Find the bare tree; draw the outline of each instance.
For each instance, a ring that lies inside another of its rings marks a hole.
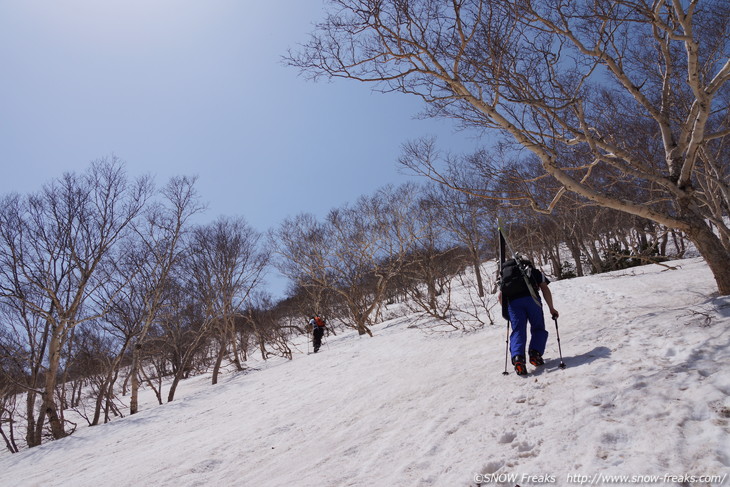
[[[411,237],[414,241],[413,248],[406,260],[406,264],[401,274],[411,281],[406,290],[414,303],[428,314],[441,320],[445,320],[450,308],[450,291],[447,295],[446,302],[440,302],[439,298],[447,287],[452,276],[448,271],[450,262],[449,255],[452,247],[441,224],[443,217],[442,206],[435,201],[427,198],[421,198],[413,207],[410,213],[412,221],[417,224],[408,226],[417,233]]]
[[[292,360],[292,352],[289,346],[287,330],[292,329],[285,325],[281,327],[280,320],[285,321],[284,317],[275,312],[271,296],[264,292],[259,292],[252,294],[247,307],[236,321],[242,347],[247,347],[249,341],[253,341],[260,353],[263,360],[267,360],[270,355],[281,356]]]
[[[26,389],[26,381],[24,376],[28,375],[24,367],[23,361],[18,359],[18,349],[9,329],[0,326],[0,434],[9,452],[14,453],[20,452],[15,436],[15,428],[18,421],[18,409],[17,400]]]
[[[176,266],[180,264],[185,255],[184,237],[189,220],[204,209],[200,202],[194,187],[197,178],[177,177],[171,179],[161,191],[162,199],[148,209],[144,217],[135,228],[136,238],[129,244],[135,246],[137,251],[128,253],[129,258],[128,267],[135,277],[130,280],[125,293],[115,307],[118,326],[122,327],[126,339],[132,344],[130,415],[138,412],[138,394],[140,383],[139,379],[142,349],[150,329],[157,318],[164,304],[171,274]]]
[[[294,285],[291,293],[296,296],[304,296],[308,303],[302,303],[302,308],[311,309],[315,313],[325,314],[327,307],[328,284],[329,282],[326,270],[330,247],[328,229],[325,223],[321,222],[312,214],[301,214],[291,218],[285,219],[276,231],[270,234],[271,247],[275,248],[280,258],[275,261],[275,265],[282,274],[289,278]],[[311,313],[304,312],[304,317]]]
[[[260,285],[269,262],[269,253],[260,246],[261,236],[241,218],[220,218],[215,222],[205,226],[197,227],[193,232],[188,267],[192,289],[199,298],[205,311],[205,320],[216,328],[219,349],[213,370],[212,382],[216,385],[220,368],[229,347],[234,347],[233,353],[234,361],[238,360],[236,349],[235,318],[241,313],[254,290]],[[238,363],[237,367],[240,371],[243,367]]]
[[[131,223],[141,212],[151,191],[149,181],[144,177],[130,184],[118,159],[95,161],[83,175],[67,174],[45,186],[41,192],[24,199],[11,196],[3,207],[0,237],[0,258],[4,265],[0,266],[0,295],[24,313],[32,315],[28,321],[39,319],[43,322],[41,342],[30,345],[40,354],[47,350],[43,373],[44,385],[40,388],[41,405],[30,445],[40,444],[41,425],[48,419],[54,440],[67,435],[54,397],[62,360],[63,348],[74,328],[81,323],[97,318],[104,309],[93,311],[89,298],[97,293],[104,281],[99,274],[115,245],[123,238]]]
[[[353,205],[332,210],[323,222],[318,222],[312,215],[304,215],[284,221],[274,236],[274,241],[281,258],[278,264],[281,272],[302,288],[314,288],[320,296],[328,292],[341,301],[348,315],[342,318],[361,334],[373,335],[369,326],[373,315],[387,295],[389,282],[402,270],[406,257],[412,249],[413,238],[418,233],[409,227],[415,223],[409,218],[409,210],[414,207],[417,191],[414,185],[405,185],[398,188],[386,187],[371,196],[363,196]]]
[[[166,354],[166,360],[159,363],[160,367],[157,371],[158,376],[162,377],[166,372],[162,367],[166,368],[168,361],[172,368],[172,379],[166,400],[170,402],[174,399],[179,382],[190,375],[196,358],[201,356],[205,353],[205,349],[212,336],[211,330],[213,321],[206,312],[203,301],[197,297],[191,283],[176,276],[175,282],[170,284],[168,300],[170,306],[166,306],[158,318],[160,333],[150,345],[152,357]],[[158,392],[162,395],[161,382]]]
[[[26,286],[23,300],[12,299],[8,296],[1,297],[0,306],[0,319],[3,325],[3,355],[7,365],[12,365],[16,372],[11,375],[25,393],[24,409],[26,446],[33,447],[41,444],[44,425],[44,417],[37,409],[37,401],[45,379],[47,343],[50,337],[50,323],[32,311],[31,307],[27,306],[26,300],[36,299],[36,306],[50,307],[49,301],[43,295],[32,288]],[[3,219],[0,231],[5,237],[15,233],[18,227],[5,227],[9,220]],[[2,264],[8,270],[13,268],[15,262],[7,253],[3,255]],[[4,199],[3,203],[18,202],[17,198]],[[9,210],[13,205],[0,205],[5,210]],[[3,212],[4,218],[8,214]]]
[[[479,297],[484,297],[485,292],[481,266],[488,238],[493,240],[497,219],[497,203],[474,195],[475,193],[482,194],[488,193],[491,182],[484,179],[481,175],[463,171],[463,169],[453,165],[449,169],[450,179],[458,184],[459,188],[470,188],[470,191],[461,191],[447,185],[438,185],[430,190],[430,199],[432,203],[440,205],[442,209],[442,223],[444,230],[452,234],[454,239],[468,250],[475,275]]]
[[[730,135],[727,98],[730,75],[730,4],[724,0],[651,1],[611,0],[566,2],[558,0],[468,0],[436,1],[330,0],[330,15],[316,27],[310,41],[299,52],[288,55],[288,62],[314,77],[322,75],[372,82],[382,91],[399,91],[420,96],[430,105],[429,114],[455,118],[465,126],[497,130],[512,143],[537,157],[547,182],[555,187],[552,200],[545,206],[525,195],[536,211],[550,211],[568,191],[593,204],[636,215],[686,233],[708,263],[722,295],[730,294],[728,229],[721,217],[710,210],[719,191],[727,208],[727,168],[714,156]],[[412,164],[422,174],[449,183],[435,171],[438,162],[425,155]],[[626,191],[639,186],[643,191]]]
[[[63,390],[66,394],[62,398],[63,409],[72,409],[84,417],[90,426],[98,425],[103,417],[106,424],[110,419],[111,415],[120,416],[120,412],[115,401],[114,384],[120,371],[120,363],[128,342],[124,342],[119,350],[119,340],[103,322],[86,322],[76,327],[67,343],[68,357],[64,364]],[[89,414],[86,397],[93,399],[93,408]],[[70,383],[71,398],[67,398]]]

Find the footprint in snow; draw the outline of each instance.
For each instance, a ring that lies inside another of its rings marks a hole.
[[[517,436],[516,433],[512,432],[507,432],[502,435],[498,441],[501,444],[506,444],[511,443],[515,440]]]
[[[193,466],[190,471],[193,473],[205,473],[210,472],[216,469],[222,462],[220,460],[216,460],[210,459],[212,460],[206,460],[198,463]]]

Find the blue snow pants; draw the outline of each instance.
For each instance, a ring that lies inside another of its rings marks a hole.
[[[527,332],[527,323],[530,322],[530,341],[528,350],[534,350],[542,354],[544,353],[548,337],[548,333],[546,330],[542,307],[537,304],[532,296],[527,296],[508,301],[508,310],[512,331],[510,338],[510,347],[511,357],[518,355],[526,356]]]

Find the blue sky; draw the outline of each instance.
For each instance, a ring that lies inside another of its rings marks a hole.
[[[406,181],[396,164],[402,142],[424,135],[436,135],[445,148],[456,150],[476,142],[466,134],[455,133],[455,126],[447,121],[415,119],[424,106],[418,98],[404,95],[372,93],[370,86],[352,81],[308,82],[295,69],[282,65],[281,56],[307,39],[313,23],[323,16],[323,0],[0,0],[0,163],[2,167],[0,193],[36,191],[45,182],[67,171],[84,171],[90,161],[113,154],[126,162],[129,175],[154,174],[159,185],[175,174],[199,175],[198,189],[210,208],[205,218],[211,220],[220,215],[242,215],[260,232],[276,226],[285,218],[305,211],[319,215],[386,184]]]

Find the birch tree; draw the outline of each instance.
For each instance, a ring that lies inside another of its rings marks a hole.
[[[150,181],[144,177],[130,182],[119,159],[105,159],[93,162],[83,175],[68,173],[46,185],[43,190],[26,198],[11,196],[6,200],[9,204],[3,207],[0,237],[0,295],[20,311],[28,327],[30,340],[41,339],[30,344],[41,361],[33,360],[36,367],[44,367],[38,377],[43,380],[29,395],[40,394],[41,403],[28,444],[32,446],[40,444],[43,424],[48,421],[53,439],[67,436],[55,396],[64,347],[76,325],[102,316],[106,309],[90,306],[90,299],[106,284],[99,274],[116,244],[125,236],[131,222],[138,217],[151,192]]]
[[[418,232],[411,227],[415,223],[410,216],[417,199],[417,188],[413,185],[404,185],[398,188],[386,187],[371,196],[363,196],[354,204],[331,210],[322,223],[309,214],[284,221],[274,237],[280,256],[279,269],[299,287],[319,289],[320,295],[328,292],[340,300],[346,310],[345,321],[362,335],[372,333],[369,326],[376,311],[387,295],[389,283],[402,269]]]
[[[553,199],[544,206],[524,195],[536,211],[549,212],[566,192],[573,192],[588,203],[639,216],[685,233],[708,263],[721,294],[730,294],[728,227],[714,207],[728,208],[728,165],[721,148],[730,135],[728,96],[730,73],[730,4],[725,0],[599,0],[595,1],[529,0],[329,0],[329,15],[316,26],[310,40],[286,59],[311,76],[339,77],[373,83],[380,91],[398,91],[419,96],[428,104],[428,114],[456,119],[463,126],[495,131],[515,149],[534,155],[545,175],[539,183],[554,186]],[[412,161],[422,174],[439,179],[437,161],[426,158]]]
[[[141,221],[135,227],[136,236],[134,243],[138,251],[129,253],[130,262],[128,266],[135,277],[131,279],[124,295],[116,307],[118,322],[128,342],[132,347],[132,361],[130,369],[130,415],[138,412],[139,379],[142,349],[151,328],[157,319],[164,304],[171,274],[176,266],[180,264],[186,253],[184,240],[189,220],[204,209],[194,188],[196,178],[176,177],[171,179],[161,191],[162,200],[150,207]]]
[[[269,262],[269,252],[260,246],[261,235],[251,227],[241,218],[221,218],[208,225],[198,227],[193,231],[190,252],[187,262],[189,288],[199,300],[204,311],[204,322],[203,329],[213,329],[218,342],[218,351],[212,374],[212,383],[216,384],[223,359],[232,346],[234,361],[238,361],[237,344],[235,329],[235,319],[243,311],[253,291],[260,285]],[[238,363],[237,367],[240,371],[243,367]]]

